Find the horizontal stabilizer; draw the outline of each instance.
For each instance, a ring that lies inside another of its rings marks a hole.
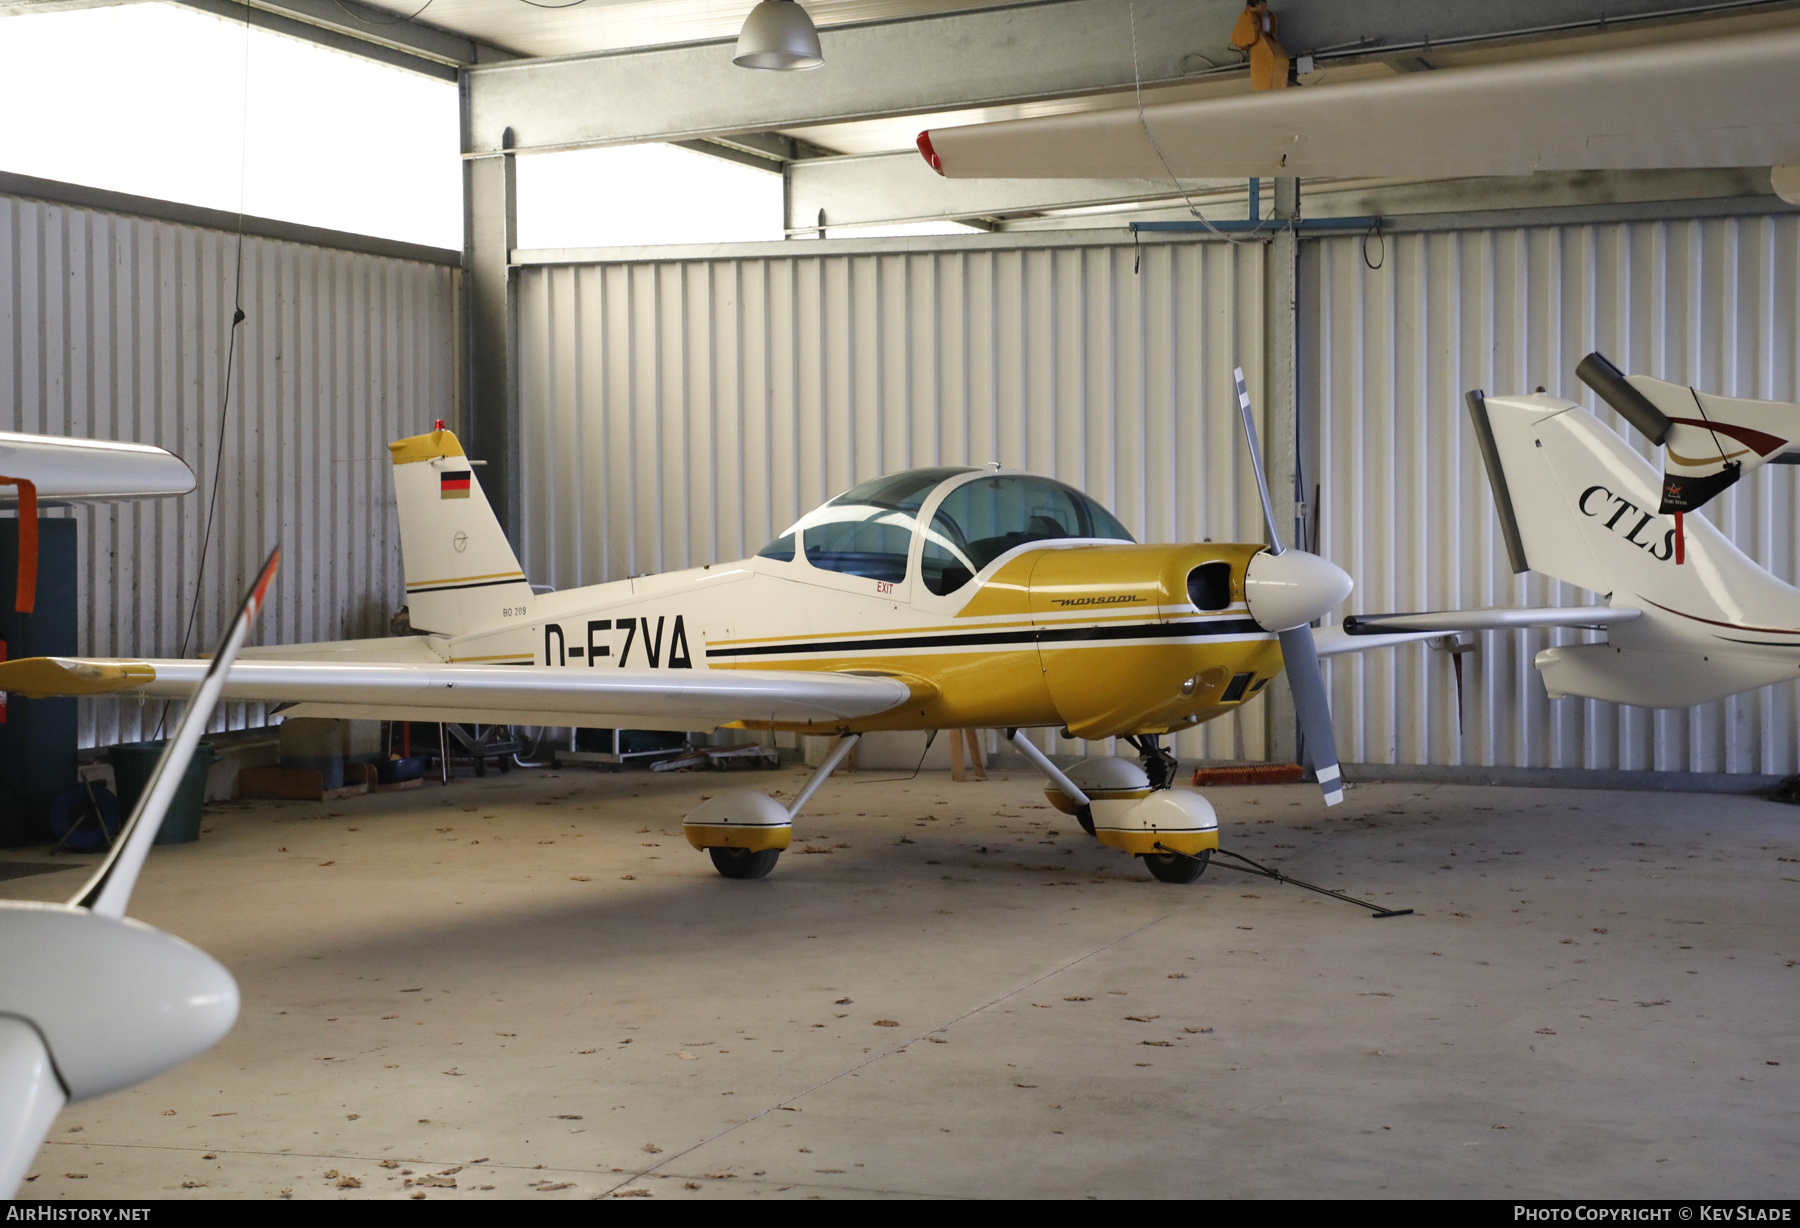
[[[1695,511],[1764,463],[1800,463],[1800,404],[1726,397],[1643,375],[1623,375],[1602,354],[1590,353],[1577,368],[1577,375],[1663,452],[1663,475],[1658,513],[1662,515]]]
[[[1346,617],[1343,623],[1345,632],[1354,637],[1406,632],[1445,634],[1459,632],[1561,627],[1599,629],[1635,620],[1643,615],[1638,608],[1590,607],[1496,608],[1453,611],[1366,614]]]

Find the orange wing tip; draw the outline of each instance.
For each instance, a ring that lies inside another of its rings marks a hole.
[[[33,699],[107,694],[140,687],[156,681],[156,670],[146,663],[131,661],[100,661],[45,657],[35,657],[0,663],[0,690]]]

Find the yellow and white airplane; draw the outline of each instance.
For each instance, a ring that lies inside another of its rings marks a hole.
[[[1330,804],[1342,799],[1333,734],[1309,625],[1349,595],[1351,578],[1316,555],[1282,548],[1262,489],[1272,544],[1139,544],[1105,507],[1052,479],[999,468],[923,468],[866,481],[815,509],[750,559],[534,595],[453,432],[439,428],[391,444],[411,623],[422,635],[246,650],[229,671],[222,698],[286,701],[291,716],[684,729],[718,726],[840,735],[835,750],[789,807],[753,790],[719,793],[686,817],[685,834],[729,878],[765,876],[790,841],[792,818],[865,732],[999,727],[1050,780],[1049,796],[1106,844],[1143,858],[1157,879],[1192,882],[1219,843],[1214,809],[1196,792],[1170,789],[1175,765],[1160,737],[1234,711],[1289,666],[1308,758]],[[36,659],[0,664],[0,687],[33,696],[128,692],[176,698],[191,695],[205,661]],[[1020,732],[1054,727],[1085,739],[1126,737],[1143,759],[1091,759],[1063,773]],[[1236,386],[1259,483],[1263,475],[1241,371]],[[1339,652],[1424,636],[1411,634],[1338,641]]]

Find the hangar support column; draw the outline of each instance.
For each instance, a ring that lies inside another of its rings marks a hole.
[[[516,285],[510,259],[516,243],[516,171],[512,128],[502,133],[500,152],[464,159],[464,282],[467,299],[467,397],[466,446],[472,458],[486,462],[480,481],[508,538],[518,548],[520,472],[516,343]],[[462,73],[462,146],[465,154],[472,153],[468,71]]]
[[[1275,520],[1290,546],[1302,546],[1297,490],[1299,445],[1298,430],[1298,311],[1297,290],[1298,234],[1290,225],[1275,231],[1267,257],[1264,320],[1264,350],[1266,367],[1263,394],[1267,476]],[[1296,707],[1285,671],[1266,690],[1266,754],[1271,763],[1296,762],[1299,757]],[[1299,219],[1299,179],[1278,177],[1275,181],[1275,217],[1288,222]]]

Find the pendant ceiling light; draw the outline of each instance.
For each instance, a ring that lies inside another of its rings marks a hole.
[[[796,0],[761,0],[748,16],[737,41],[734,63],[745,68],[786,71],[816,68],[824,62],[817,33],[809,16]]]

